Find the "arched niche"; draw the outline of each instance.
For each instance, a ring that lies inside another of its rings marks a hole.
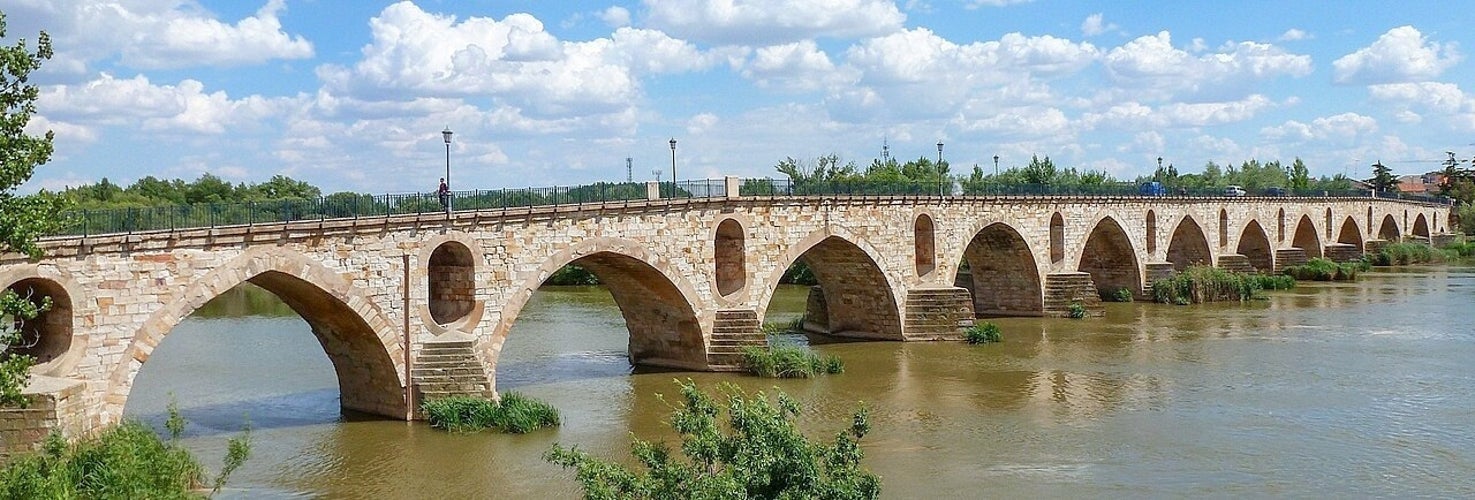
[[[729,218],[719,223],[714,239],[715,249],[714,260],[716,284],[719,294],[725,296],[731,295],[741,290],[746,285],[745,250],[745,231],[737,220]]]

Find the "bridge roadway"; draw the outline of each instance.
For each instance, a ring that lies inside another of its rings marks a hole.
[[[46,257],[34,262],[12,254],[0,259],[0,287],[53,297],[54,308],[24,328],[40,341],[25,350],[41,359],[28,391],[36,396],[32,409],[0,411],[0,440],[5,448],[28,447],[54,427],[73,437],[119,420],[136,374],[177,323],[217,295],[246,281],[272,291],[305,319],[335,367],[343,408],[398,419],[415,418],[419,401],[452,394],[496,395],[496,364],[508,332],[534,291],[557,269],[573,263],[592,271],[607,286],[627,321],[631,362],[696,370],[735,370],[743,346],[764,344],[759,328],[781,274],[796,261],[808,262],[820,284],[811,294],[804,326],[829,335],[886,340],[953,339],[978,315],[1063,315],[1073,301],[1099,312],[1099,295],[1124,289],[1142,298],[1150,281],[1195,263],[1265,273],[1321,255],[1344,261],[1392,240],[1430,237],[1447,231],[1449,206],[1389,199],[1273,197],[745,197],[666,199],[313,221],[44,239]],[[727,193],[738,193],[736,178],[727,178]]]

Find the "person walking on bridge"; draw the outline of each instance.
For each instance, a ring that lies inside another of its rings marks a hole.
[[[443,176],[440,180],[437,192],[438,197],[443,209],[449,208],[448,207],[449,198],[451,193],[446,179]]]

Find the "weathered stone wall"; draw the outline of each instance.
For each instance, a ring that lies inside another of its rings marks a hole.
[[[824,287],[824,328],[838,333],[871,338],[926,338],[950,333],[933,331],[949,321],[904,321],[911,290],[950,287],[965,256],[980,269],[1009,260],[1010,280],[974,277],[973,290],[989,290],[993,298],[972,304],[981,313],[1052,313],[1067,296],[1089,302],[1095,299],[1081,287],[1122,286],[1140,291],[1150,268],[1168,261],[1167,244],[1146,250],[1147,212],[1153,211],[1160,235],[1171,220],[1225,221],[1201,227],[1203,243],[1215,256],[1238,246],[1251,221],[1268,229],[1274,256],[1294,255],[1291,235],[1304,223],[1302,243],[1319,255],[1330,231],[1324,220],[1389,221],[1405,236],[1417,220],[1436,234],[1445,230],[1447,207],[1374,199],[1231,198],[838,198],[635,201],[582,206],[416,215],[63,239],[43,242],[49,257],[33,264],[17,256],[0,257],[0,287],[33,278],[54,283],[68,294],[72,319],[66,352],[44,366],[45,374],[78,381],[82,387],[66,401],[84,406],[91,422],[114,422],[120,416],[135,376],[176,323],[215,296],[247,280],[274,291],[308,321],[338,372],[344,407],[400,418],[409,415],[407,355],[434,340],[465,339],[480,366],[467,373],[486,373],[493,392],[497,361],[511,326],[538,285],[561,266],[577,261],[601,276],[624,311],[631,334],[631,354],[637,361],[698,369],[712,368],[712,335],[718,310],[762,319],[781,274],[801,257],[812,264]],[[932,223],[936,261],[931,270],[917,266],[916,221],[924,213]],[[448,242],[463,246],[469,256],[432,274],[432,253]],[[741,241],[742,260],[718,259],[718,224],[729,219],[743,238],[725,238],[725,254]],[[1000,234],[1017,234],[1016,242],[969,247],[984,229],[994,225]],[[1058,253],[1050,245],[1050,219],[1063,219]],[[466,303],[470,305],[432,313],[431,302]],[[1109,252],[1085,248],[1092,237],[1109,242]],[[1355,230],[1371,239],[1372,229],[1358,224]],[[718,293],[718,270],[724,274],[722,293]]]

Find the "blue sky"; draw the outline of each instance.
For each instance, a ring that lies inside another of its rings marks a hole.
[[[108,1],[0,0],[12,41],[49,31],[58,54],[35,78],[43,93],[32,129],[57,132],[57,154],[25,188],[56,188],[108,178],[125,184],[144,176],[193,179],[206,171],[233,181],[258,182],[280,173],[335,191],[399,192],[432,190],[444,167],[443,127],[456,131],[451,157],[455,189],[560,185],[625,180],[625,157],[633,158],[635,179],[670,178],[669,138],[677,138],[680,178],[773,176],[777,161],[834,153],[863,165],[878,156],[884,139],[898,158],[933,157],[939,140],[955,170],[1018,165],[1037,153],[1065,166],[1104,170],[1124,179],[1151,172],[1159,155],[1183,171],[1198,171],[1204,163],[1303,159],[1317,175],[1369,176],[1368,164],[1381,159],[1403,175],[1433,169],[1449,150],[1466,159],[1475,151],[1475,94],[1468,17],[1448,2],[1386,1],[1100,2],[1036,0],[645,0],[633,2],[423,2],[118,0]]]

